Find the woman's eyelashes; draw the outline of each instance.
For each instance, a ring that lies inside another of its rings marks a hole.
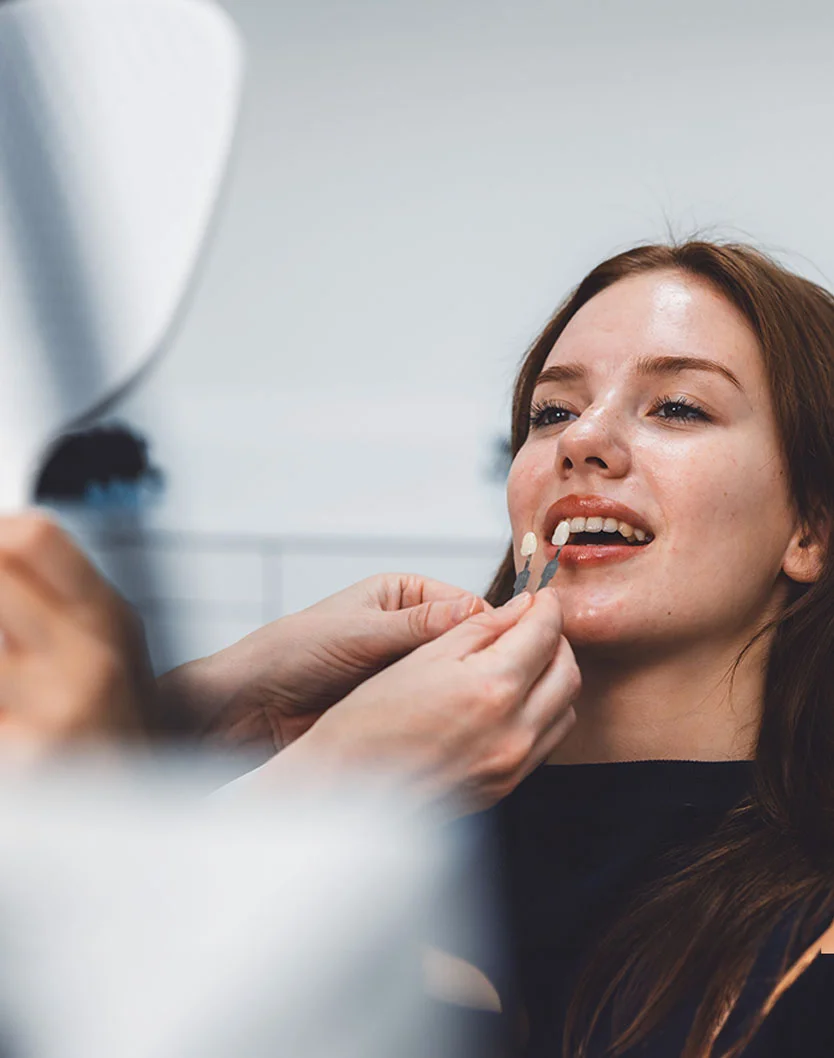
[[[668,423],[687,424],[712,421],[706,411],[688,398],[680,397],[662,396],[655,401],[648,413]],[[561,425],[568,421],[568,416],[577,414],[565,406],[553,401],[533,402],[530,412],[530,429],[538,429],[556,425]]]
[[[530,413],[530,425],[532,429],[561,424],[567,419],[559,417],[575,414],[564,406],[554,402],[542,401],[534,401],[531,406]]]
[[[660,417],[685,422],[706,422],[711,421],[710,417],[704,409],[687,398],[683,397],[663,397],[658,399],[653,407],[651,414],[656,414]],[[662,416],[658,413],[664,408],[671,408],[675,410],[675,414]]]

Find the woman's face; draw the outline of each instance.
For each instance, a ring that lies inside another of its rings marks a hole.
[[[514,460],[508,484],[508,499],[518,569],[522,536],[532,530],[540,542],[531,564],[531,588],[556,549],[549,542],[556,523],[569,516],[611,517],[647,532],[647,544],[628,544],[619,532],[602,535],[621,544],[587,547],[567,544],[554,580],[565,614],[565,633],[574,646],[655,646],[744,638],[783,597],[787,581],[778,576],[797,526],[788,491],[787,476],[758,342],[742,315],[706,282],[674,272],[655,272],[619,281],[592,299],[571,320],[548,356],[534,394],[530,434]]]

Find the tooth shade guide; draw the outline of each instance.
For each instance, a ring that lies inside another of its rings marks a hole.
[[[514,598],[520,594],[526,588],[530,578],[530,567],[532,555],[536,552],[538,545],[537,536],[532,532],[527,532],[523,538],[520,550],[522,557],[526,558],[525,565],[516,578],[512,597]]]
[[[551,540],[552,544],[558,547],[564,546],[567,542],[570,535],[570,522],[566,520],[558,524],[554,532]]]
[[[538,545],[538,541],[536,535],[532,532],[527,532],[524,537],[521,544],[520,553],[522,557],[527,557],[531,556],[536,552]]]
[[[521,572],[517,575],[514,586],[512,598],[514,598],[522,593],[526,588],[530,578],[530,558],[528,557],[525,565]]]
[[[564,545],[560,545],[554,558],[550,560],[545,567],[537,590],[547,587],[558,569],[560,553]]]

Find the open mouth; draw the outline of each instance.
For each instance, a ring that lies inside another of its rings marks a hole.
[[[556,546],[560,534],[563,539],[569,527],[569,533],[565,546],[623,546],[644,547],[653,540],[652,534],[614,518],[588,517],[578,517],[562,520],[555,528],[553,542]]]

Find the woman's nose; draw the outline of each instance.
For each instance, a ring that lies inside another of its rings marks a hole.
[[[559,436],[557,455],[558,469],[563,472],[583,468],[606,472],[607,476],[622,476],[628,471],[631,459],[627,444],[612,415],[603,409],[587,409],[578,419],[568,425]]]

